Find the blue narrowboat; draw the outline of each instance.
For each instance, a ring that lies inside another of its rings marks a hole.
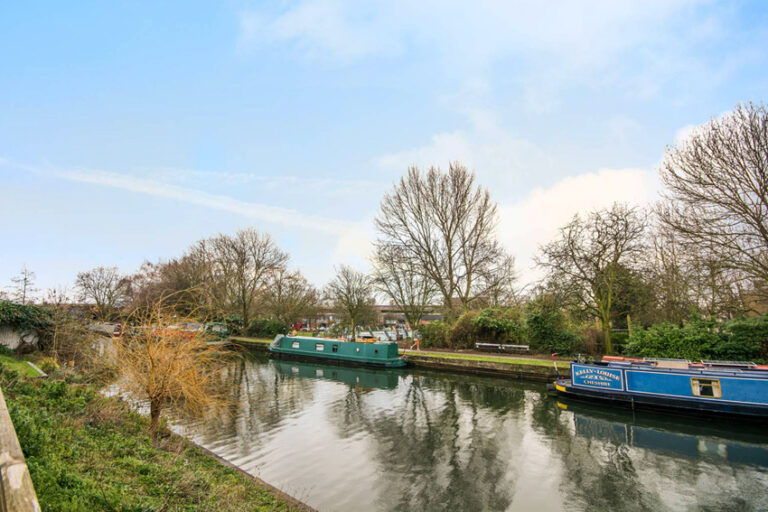
[[[605,358],[598,362],[571,362],[570,367],[570,378],[560,378],[554,384],[555,390],[561,395],[577,398],[602,400],[629,406],[666,408],[684,413],[711,413],[741,416],[768,420],[768,368],[745,362],[703,361],[699,363],[681,360]]]
[[[398,346],[396,342],[352,342],[334,339],[278,335],[269,346],[269,351],[276,356],[282,356],[299,359],[312,359],[335,363],[343,363],[390,368],[397,368],[406,366],[405,358],[398,355]]]

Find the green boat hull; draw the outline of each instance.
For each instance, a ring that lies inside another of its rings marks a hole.
[[[393,342],[359,343],[336,340],[332,339],[278,335],[269,347],[270,352],[277,356],[303,359],[320,360],[330,362],[390,368],[401,368],[407,365],[406,359],[399,356],[397,343]]]

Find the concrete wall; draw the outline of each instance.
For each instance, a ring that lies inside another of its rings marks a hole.
[[[10,327],[0,327],[0,345],[3,345],[11,349],[15,350],[24,345],[28,346],[31,348],[37,348],[39,339],[37,334],[33,331],[19,331]]]

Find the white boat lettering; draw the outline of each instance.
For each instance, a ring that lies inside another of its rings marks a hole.
[[[579,377],[583,376],[586,378],[594,379],[602,381],[607,381],[611,380],[618,381],[620,380],[620,376],[618,374],[600,369],[585,368],[583,369],[579,369],[575,372],[575,376]]]

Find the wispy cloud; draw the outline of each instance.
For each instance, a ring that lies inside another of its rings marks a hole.
[[[728,9],[706,0],[592,0],[552,4],[522,0],[490,0],[476,3],[447,0],[358,2],[353,0],[301,0],[279,10],[265,8],[244,10],[240,15],[240,41],[243,46],[290,45],[316,62],[322,60],[351,64],[366,58],[399,56],[408,53],[426,52],[439,56],[447,73],[463,78],[490,76],[494,65],[503,62],[513,65],[527,105],[534,110],[548,110],[557,102],[560,91],[570,86],[604,87],[613,84],[640,98],[659,94],[665,85],[679,79],[711,78],[731,71],[732,56],[714,55],[701,50],[728,38]],[[706,11],[697,9],[701,5],[709,6]]]
[[[119,189],[173,200],[240,215],[245,218],[271,223],[282,226],[313,230],[318,232],[341,237],[359,229],[357,223],[313,215],[308,215],[297,210],[241,200],[231,197],[166,183],[152,179],[94,169],[50,169],[17,164],[10,164],[6,160],[6,164],[26,171],[50,176],[70,181]]]

